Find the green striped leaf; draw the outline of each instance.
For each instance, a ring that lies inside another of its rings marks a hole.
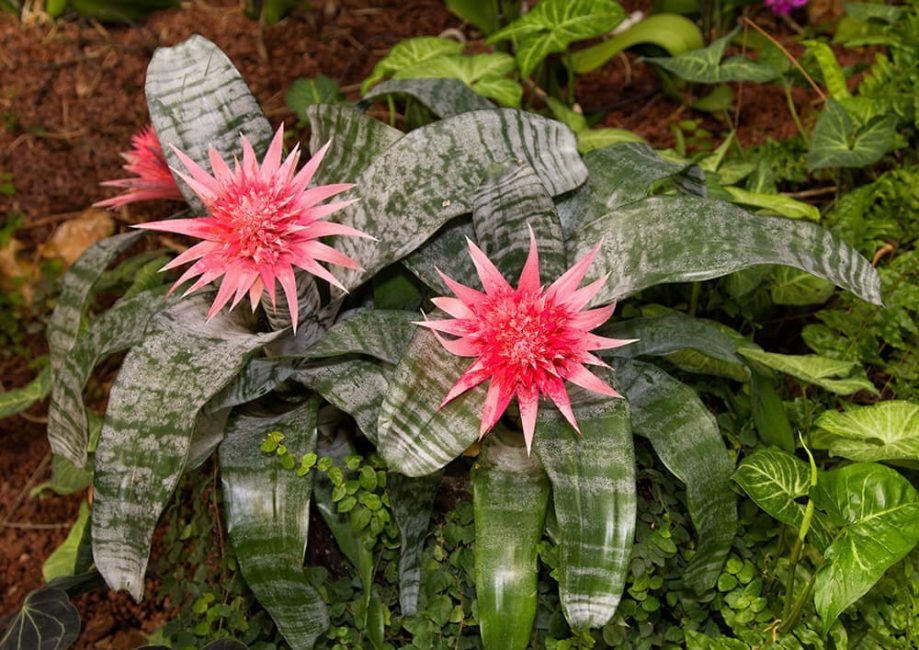
[[[34,379],[22,388],[6,391],[0,394],[0,420],[25,410],[46,397],[51,392],[51,377],[50,366],[45,366]]]
[[[541,276],[544,281],[553,281],[564,273],[568,267],[564,248],[562,230],[552,199],[532,169],[524,165],[513,165],[488,175],[476,192],[473,199],[473,223],[479,245],[510,283],[516,284],[530,250],[529,227],[535,234],[539,250]]]
[[[292,375],[300,362],[300,358],[256,357],[251,359],[242,371],[225,387],[209,401],[208,406],[213,409],[227,408],[253,401],[268,394]]]
[[[796,500],[808,496],[811,486],[811,471],[807,463],[789,453],[776,449],[760,449],[744,459],[737,468],[733,478],[761,509],[777,520],[790,526],[797,532],[803,524],[806,506]],[[822,551],[828,546],[834,536],[831,527],[824,514],[815,511],[808,530],[808,538]]]
[[[416,327],[412,322],[420,319],[420,315],[415,312],[392,310],[373,310],[359,313],[337,324],[329,330],[323,338],[302,353],[305,358],[319,358],[337,356],[355,353],[369,355],[392,364],[397,364]]]
[[[643,356],[663,356],[683,369],[696,372],[710,372],[741,381],[749,380],[749,370],[742,357],[737,355],[738,341],[724,331],[715,323],[702,319],[675,314],[662,316],[631,319],[601,326],[596,332],[601,335],[614,338],[639,340],[624,347],[615,349],[614,355],[618,357],[636,358]],[[701,363],[691,363],[683,352],[691,351],[706,360]],[[600,350],[600,356],[607,356]]]
[[[477,93],[459,78],[409,78],[405,77],[388,81],[377,86],[363,97],[362,103],[371,104],[374,99],[394,94],[407,95],[420,102],[438,117],[445,118],[471,111],[494,108],[493,104]],[[436,72],[425,67],[423,77],[437,77]],[[461,61],[470,57],[455,57]],[[444,57],[436,61],[449,60]]]
[[[167,305],[164,299],[165,289],[144,292],[126,300],[121,300],[110,309],[92,321],[89,327],[80,337],[73,348],[63,359],[55,376],[48,416],[48,436],[54,450],[79,467],[84,466],[89,442],[89,422],[83,396],[83,391],[96,365],[105,358],[117,352],[127,349],[141,342],[151,317]],[[78,464],[75,459],[83,459]]]
[[[501,428],[500,423],[486,438],[472,473],[473,497],[476,534],[476,568],[475,579],[478,619],[485,650],[525,650],[530,647],[530,637],[537,606],[537,544],[542,539],[549,497],[549,481],[537,457],[528,454],[521,433]]]
[[[550,479],[560,548],[559,585],[562,610],[569,624],[575,628],[601,627],[609,621],[618,606],[627,575],[636,522],[635,462],[628,404],[624,399],[610,398],[575,388],[570,390],[571,404],[581,430],[580,436],[555,408],[540,408],[533,444],[534,452],[542,463]]]
[[[219,452],[223,496],[226,506],[228,531],[246,583],[272,617],[287,642],[294,648],[311,648],[317,639],[328,627],[329,619],[326,607],[317,591],[308,583],[304,568],[304,555],[307,541],[312,477],[300,477],[294,472],[282,468],[276,457],[260,452],[260,445],[268,433],[279,431],[285,435],[284,443],[296,457],[316,450],[316,423],[318,399],[312,398],[291,410],[277,414],[265,406],[252,406],[230,419]]]
[[[390,500],[393,516],[400,530],[399,591],[400,608],[404,616],[412,616],[416,614],[421,580],[421,555],[428,532],[430,520],[435,498],[441,482],[442,473],[438,472],[419,477],[408,477],[396,472],[387,472],[387,493]]]
[[[402,132],[366,115],[350,106],[336,105],[316,105],[307,108],[306,113],[310,122],[311,131],[310,150],[314,153],[328,141],[333,141],[314,177],[314,182],[319,185],[333,183],[354,182],[359,176],[379,154],[404,136]]]
[[[364,270],[338,270],[338,277],[347,289],[355,287],[384,267],[413,251],[452,218],[471,211],[473,194],[487,171],[496,163],[519,160],[531,167],[552,196],[572,190],[586,180],[587,172],[577,153],[575,136],[563,125],[533,114],[505,109],[466,113],[416,129],[399,140],[375,159],[355,181],[357,187],[342,197],[362,199],[338,212],[339,221],[376,237],[378,241],[352,237],[333,237],[334,246],[360,263]]]
[[[451,221],[412,253],[402,259],[402,264],[439,295],[449,295],[450,291],[437,272],[439,270],[457,281],[470,284],[474,283],[477,275],[470,255],[458,253],[467,250],[466,238],[476,240],[475,230],[469,218],[459,218]]]
[[[629,401],[633,431],[650,441],[658,456],[673,475],[686,485],[688,512],[699,537],[695,553],[683,575],[684,584],[698,592],[707,591],[715,585],[736,533],[737,521],[736,498],[731,488],[731,479],[734,469],[715,419],[698,398],[695,391],[653,365],[635,361],[618,360],[614,362],[623,392]]]
[[[259,154],[267,150],[273,131],[245,82],[230,60],[214,43],[198,34],[174,46],[157,48],[147,69],[145,89],[150,117],[166,158],[172,168],[185,170],[171,147],[175,146],[197,163],[209,170],[208,151],[212,146],[227,160],[241,153],[240,134],[246,136]],[[196,210],[202,210],[204,206],[190,187],[177,176],[176,181],[188,203]]]
[[[133,231],[104,239],[90,246],[71,266],[63,277],[60,295],[48,325],[47,335],[50,349],[50,361],[53,375],[60,366],[66,353],[72,348],[76,341],[81,328],[83,316],[94,286],[110,263],[120,254],[145,235],[144,231]]]
[[[428,329],[418,328],[389,383],[378,420],[378,449],[389,466],[394,470],[411,477],[433,473],[457,457],[477,439],[485,393],[484,385],[471,389],[442,407],[438,407],[452,386],[469,365],[469,360],[449,354]]]
[[[93,553],[97,567],[111,588],[128,590],[137,601],[143,596],[144,577],[152,534],[159,516],[192,455],[197,416],[209,399],[220,391],[245,365],[248,359],[277,334],[253,334],[240,317],[244,312],[221,313],[206,322],[209,295],[184,299],[153,317],[145,340],[130,351],[113,386],[95,458],[93,521]]]
[[[679,180],[680,184],[690,183],[696,194],[704,192],[704,178],[700,169],[696,166],[665,161],[646,143],[627,142],[591,151],[585,154],[583,161],[589,172],[589,179],[583,186],[560,201],[558,205],[558,212],[566,234],[572,233],[596,219],[617,208],[650,196],[656,183],[665,179]]]
[[[294,269],[300,320],[296,334],[291,331],[286,332],[272,345],[271,352],[275,355],[298,355],[309,345],[322,337],[332,324],[340,306],[338,300],[323,307],[318,288],[313,275],[300,269]],[[271,329],[275,331],[289,329],[292,325],[291,314],[284,291],[277,291],[274,304],[267,292],[263,293],[260,303],[265,313]]]
[[[869,302],[880,304],[880,278],[869,262],[850,246],[830,232],[812,223],[769,217],[756,217],[731,204],[688,196],[654,197],[616,209],[570,233],[567,248],[580,256],[602,241],[600,254],[589,272],[588,280],[609,273],[610,277],[595,299],[594,303],[603,303],[628,296],[648,287],[663,283],[706,280],[759,264],[779,264],[795,267],[830,281]]]
[[[390,371],[378,362],[360,358],[336,358],[302,367],[293,374],[293,378],[318,393],[330,403],[353,417],[362,433],[375,444],[377,443],[377,422]]]

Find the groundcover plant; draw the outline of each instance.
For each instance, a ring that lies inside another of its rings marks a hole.
[[[356,506],[342,500],[352,481],[386,486],[385,502],[365,497],[347,526],[332,526],[346,556],[359,559],[368,643],[383,648],[386,618],[361,546],[363,531],[385,527],[390,509],[401,533],[400,606],[405,615],[417,608],[421,553],[440,472],[463,453],[472,454],[477,619],[485,648],[528,648],[537,607],[537,548],[546,535],[558,546],[558,588],[562,611],[573,631],[604,626],[615,613],[626,580],[636,525],[636,476],[633,434],[643,437],[684,487],[697,541],[681,584],[701,594],[716,585],[739,521],[731,481],[735,468],[714,418],[693,389],[645,358],[691,348],[748,377],[783,361],[703,320],[673,315],[610,321],[615,303],[659,284],[701,281],[759,265],[786,265],[834,283],[868,302],[880,303],[880,280],[870,263],[842,240],[813,223],[753,215],[730,203],[709,198],[700,168],[662,160],[644,143],[624,143],[579,155],[574,134],[562,124],[525,111],[494,108],[458,81],[402,80],[397,88],[437,112],[447,87],[453,100],[443,118],[403,133],[345,104],[309,107],[312,159],[298,172],[296,151],[282,161],[281,132],[271,127],[232,64],[211,42],[198,36],[156,52],[148,70],[146,92],[154,132],[191,212],[95,244],[69,271],[50,327],[52,396],[48,432],[54,452],[79,468],[93,460],[93,505],[87,538],[95,567],[110,587],[142,599],[153,530],[181,478],[217,452],[229,535],[246,582],[292,648],[311,648],[329,625],[328,609],[303,568],[311,499],[329,501],[313,467],[321,457],[342,459],[356,445],[375,448],[389,466],[380,476],[331,476],[339,508],[322,514],[332,519]],[[147,280],[87,325],[82,315],[104,269],[151,229],[190,234],[203,240],[168,264],[194,263],[179,282],[199,275],[190,297],[170,296],[161,280]],[[110,354],[127,350],[96,441],[81,394],[94,366]],[[840,611],[836,602],[818,611],[828,626]],[[915,544],[916,531],[907,530],[900,558]],[[252,205],[267,206],[272,217],[259,221]],[[834,508],[830,480],[823,503]],[[248,295],[251,309],[234,307]]]

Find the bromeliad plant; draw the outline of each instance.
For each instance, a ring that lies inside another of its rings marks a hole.
[[[621,595],[635,530],[636,490],[632,433],[646,437],[672,473],[684,483],[698,540],[683,580],[686,590],[711,590],[735,535],[736,509],[730,483],[733,466],[714,419],[693,391],[655,365],[630,358],[693,348],[748,370],[750,364],[705,323],[686,317],[605,323],[616,301],[658,284],[704,280],[758,264],[785,264],[814,274],[879,303],[878,278],[867,260],[814,224],[752,215],[735,206],[706,198],[700,169],[663,162],[645,145],[629,143],[578,155],[574,136],[565,126],[533,114],[491,107],[459,84],[452,116],[404,134],[341,104],[309,107],[313,157],[299,173],[295,151],[281,164],[281,146],[234,67],[212,43],[195,36],[179,46],[157,50],[147,74],[147,97],[154,130],[193,214],[210,217],[161,222],[96,244],[70,270],[49,332],[53,388],[48,434],[55,452],[80,467],[89,459],[89,428],[82,392],[94,365],[113,352],[129,350],[113,387],[94,458],[92,549],[95,566],[110,586],[141,598],[153,529],[180,477],[218,451],[228,529],[244,578],[293,648],[311,647],[327,626],[329,615],[302,567],[312,498],[326,516],[331,492],[259,451],[265,440],[281,440],[293,456],[341,456],[354,436],[364,436],[390,465],[385,491],[401,535],[400,606],[406,616],[417,608],[421,553],[440,470],[482,438],[473,469],[478,617],[485,647],[528,648],[536,602],[536,548],[545,531],[559,546],[559,588],[564,614],[572,628],[597,627],[611,619]],[[203,239],[168,265],[194,262],[183,279],[199,276],[193,290],[222,278],[216,297],[166,298],[163,283],[136,292],[81,328],[93,288],[109,263],[152,228]],[[332,527],[344,551],[359,569],[365,589],[364,624],[371,645],[382,647],[386,616],[372,590],[373,558],[360,551],[361,524]],[[432,103],[445,82],[415,80],[399,88]],[[455,319],[424,319],[416,307],[426,299]],[[252,314],[224,310],[249,295]],[[241,153],[243,161],[232,171],[224,160]],[[315,204],[341,192],[339,203]],[[543,395],[556,405],[536,408]]]

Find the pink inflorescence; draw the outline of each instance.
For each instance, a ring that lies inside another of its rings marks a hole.
[[[232,299],[231,310],[247,293],[254,311],[265,289],[275,304],[275,280],[282,286],[289,307],[293,329],[298,325],[298,309],[294,267],[300,268],[343,289],[342,285],[319,261],[351,268],[360,268],[353,259],[318,240],[327,235],[369,236],[349,226],[325,221],[324,217],[354,202],[350,200],[318,205],[322,201],[351,188],[352,184],[334,184],[307,188],[328,148],[328,143],[319,150],[298,173],[296,169],[299,158],[299,145],[282,161],[283,125],[276,133],[260,167],[250,142],[242,136],[243,161],[236,161],[232,170],[213,147],[208,151],[213,176],[179,150],[173,148],[188,173],[177,172],[202,200],[210,216],[150,222],[136,227],[185,235],[203,240],[178,256],[165,266],[164,271],[194,261],[172,287],[171,291],[192,278],[198,278],[186,291],[185,295],[221,278],[220,287],[208,314],[210,319]]]
[[[117,187],[125,190],[122,194],[96,203],[95,206],[116,209],[127,204],[140,201],[159,199],[182,200],[182,195],[171,172],[152,126],[148,124],[131,137],[132,149],[121,154],[127,163],[123,167],[132,177],[102,182],[103,186]]]
[[[441,273],[441,277],[456,297],[436,297],[433,304],[454,318],[441,320],[425,320],[417,324],[430,328],[443,346],[454,355],[476,358],[446,395],[441,406],[490,378],[479,434],[480,438],[492,429],[516,394],[527,450],[531,448],[540,396],[548,396],[576,431],[578,427],[564,384],[565,380],[602,395],[619,396],[616,391],[587,369],[585,365],[607,366],[591,352],[625,345],[633,341],[608,338],[589,333],[612,315],[615,305],[581,311],[600,289],[605,277],[577,289],[600,247],[595,248],[545,290],[541,288],[536,240],[531,231],[530,252],[515,290],[474,242],[468,241],[469,250],[484,289],[484,293],[459,283]],[[440,332],[457,338],[444,338]]]

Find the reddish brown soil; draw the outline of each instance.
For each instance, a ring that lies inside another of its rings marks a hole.
[[[291,80],[325,73],[356,99],[358,84],[391,45],[409,36],[437,34],[448,28],[463,27],[437,0],[329,0],[311,3],[315,10],[297,12],[276,26],[264,28],[243,16],[235,0],[194,0],[184,9],[157,13],[135,28],[104,26],[76,18],[51,22],[34,17],[24,22],[0,13],[0,172],[12,173],[16,189],[14,196],[0,196],[0,215],[22,214],[26,225],[15,235],[26,244],[27,254],[49,238],[58,225],[111,193],[98,182],[122,176],[118,152],[124,150],[132,133],[147,121],[143,87],[145,68],[154,49],[199,33],[215,41],[237,65],[272,122],[294,122],[282,99]],[[29,487],[48,478],[49,450],[42,421],[46,405],[38,405],[26,413],[0,422],[0,618],[18,608],[25,594],[41,585],[41,563],[63,540],[84,496],[30,498]],[[628,68],[615,61],[578,84],[579,100],[588,108],[611,106],[603,124],[633,129],[660,147],[673,144],[668,124],[681,110],[659,92],[655,75],[632,58]],[[148,604],[135,605],[125,594],[97,593],[76,600],[85,624],[78,648],[134,648],[163,618]],[[745,143],[792,134],[781,89],[746,90],[742,120]],[[33,375],[25,360],[0,351],[0,391],[24,385]],[[127,224],[162,215],[162,208],[139,206],[115,216]],[[37,333],[26,342],[33,357],[47,352],[43,338]],[[795,100],[803,104],[810,100],[805,92]]]

